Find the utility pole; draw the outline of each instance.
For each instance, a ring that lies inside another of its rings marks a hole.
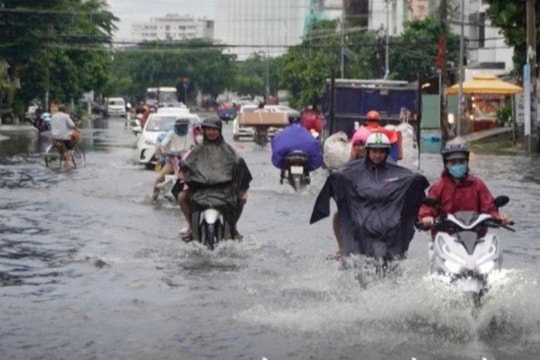
[[[344,29],[345,25],[345,10],[346,12],[345,4],[345,0],[342,0],[342,4],[341,23],[341,29],[340,50],[340,66],[341,78],[344,79],[345,77],[345,48],[344,50],[345,44],[345,33]]]
[[[530,71],[530,94],[526,94],[525,96],[530,96],[531,114],[530,118],[524,120],[530,122],[530,130],[533,124],[536,126],[536,151],[540,152],[540,142],[539,125],[537,122],[537,85],[536,42],[536,25],[535,4],[535,0],[527,0],[526,7],[526,19],[527,41],[527,61]],[[527,140],[527,147],[530,152],[532,149],[531,141],[532,131]]]
[[[463,93],[464,69],[463,61],[464,53],[464,25],[465,19],[464,0],[461,0],[461,10],[460,33],[460,38],[459,61],[459,76],[458,105],[457,118],[455,119],[456,123],[456,136],[461,136],[462,130],[462,125],[464,105],[465,105]]]
[[[447,48],[447,0],[441,0],[440,4],[439,13],[440,17],[441,33],[439,41],[439,51],[441,59],[441,73],[440,78],[441,78],[439,90],[440,100],[440,117],[441,141],[443,146],[449,140],[448,126],[447,100],[445,94],[445,89],[448,81],[447,64],[446,56]]]
[[[390,8],[391,2],[394,0],[386,0],[386,19],[385,40],[385,71],[383,79],[387,81],[389,74],[389,43],[390,21]]]

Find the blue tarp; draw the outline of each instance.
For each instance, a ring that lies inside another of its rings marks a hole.
[[[320,167],[323,162],[323,156],[322,147],[319,141],[306,129],[299,124],[292,124],[276,134],[272,140],[272,162],[274,166],[280,169],[283,169],[283,163],[285,156],[292,151],[299,150],[304,151],[308,157],[308,170],[312,171]]]

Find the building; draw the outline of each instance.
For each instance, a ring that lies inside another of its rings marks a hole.
[[[216,2],[215,39],[222,44],[228,45],[227,52],[236,54],[239,60],[243,60],[256,53],[265,56],[275,57],[284,54],[290,46],[301,44],[304,28],[304,21],[309,14],[310,0],[220,0]]]
[[[210,39],[214,37],[214,22],[205,18],[201,19],[197,19],[188,15],[168,14],[163,17],[150,18],[148,22],[141,22],[132,24],[131,31],[131,36],[133,41],[154,41],[158,40],[163,41],[177,41],[188,40],[196,38],[208,38]]]

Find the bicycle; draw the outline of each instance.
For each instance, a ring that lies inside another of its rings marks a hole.
[[[53,169],[61,170],[64,163],[65,154],[66,150],[62,141],[58,140],[53,140],[52,144],[47,147],[44,157],[46,167]],[[86,159],[85,152],[79,140],[80,138],[80,134],[76,132],[73,132],[71,137],[74,145],[71,159],[74,167],[84,167],[86,164]]]

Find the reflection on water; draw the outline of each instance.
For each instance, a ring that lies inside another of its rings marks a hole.
[[[3,141],[0,141],[0,156],[10,156],[18,154],[29,153],[34,153],[39,151],[39,136],[35,135],[30,136],[23,134],[17,134],[19,135],[14,135]]]

